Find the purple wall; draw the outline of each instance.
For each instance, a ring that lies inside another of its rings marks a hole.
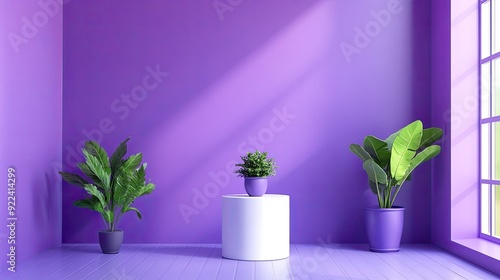
[[[450,164],[451,156],[450,152],[451,148],[450,143],[450,119],[445,117],[445,113],[450,111],[451,105],[450,61],[451,57],[450,53],[451,49],[450,42],[450,28],[451,24],[450,17],[450,1],[434,1],[432,4],[432,33],[431,31],[432,50],[431,54],[432,60],[431,70],[432,76],[432,82],[431,86],[433,99],[432,106],[432,125],[442,127],[445,132],[444,140],[441,144],[442,148],[441,155],[432,161],[432,241],[436,244],[442,246],[446,241],[450,240],[451,235],[450,224]]]
[[[141,222],[133,214],[125,217],[120,227],[126,231],[125,242],[221,242],[221,194],[244,193],[242,180],[231,174],[234,162],[243,151],[257,148],[268,151],[280,165],[277,176],[270,179],[269,192],[291,194],[291,242],[311,242],[328,238],[332,242],[365,242],[362,208],[377,201],[367,187],[367,179],[360,162],[348,149],[349,143],[360,142],[367,133],[384,137],[418,117],[430,126],[430,13],[429,0],[414,6],[411,1],[382,0],[372,1],[229,1],[233,6],[206,1],[73,1],[65,5],[64,28],[64,70],[63,155],[65,170],[74,170],[74,163],[81,160],[80,145],[88,138],[97,139],[109,151],[130,134],[129,152],[143,152],[148,165],[148,174],[157,185],[156,192],[135,202],[145,217]],[[405,187],[396,203],[407,207],[404,242],[430,242],[430,164],[417,171],[416,179]],[[102,228],[101,220],[96,213],[70,205],[84,194],[78,187],[63,185],[63,242],[97,242],[97,230]]]
[[[8,0],[0,2],[0,95],[0,170],[2,185],[0,196],[0,215],[2,222],[0,237],[1,267],[3,271],[7,266],[7,254],[10,254],[10,246],[15,245],[16,261],[25,259],[45,249],[61,244],[61,183],[56,172],[62,161],[62,7],[54,1],[19,1]],[[15,244],[7,244],[11,233],[5,225],[7,214],[7,170],[10,166],[16,169],[16,205],[15,214],[18,218],[15,233]],[[48,2],[55,4],[43,5]]]

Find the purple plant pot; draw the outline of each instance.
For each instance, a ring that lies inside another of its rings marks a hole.
[[[102,230],[100,231],[99,232],[99,242],[101,249],[104,254],[115,254],[119,252],[121,245],[123,241],[123,231],[121,230],[110,231],[106,230]]]
[[[404,207],[394,206],[391,208],[380,208],[376,206],[365,207],[365,221],[369,244],[369,249],[374,252],[396,252],[400,250],[400,245],[404,221]]]
[[[254,196],[258,197],[263,196],[266,192],[268,184],[268,180],[267,178],[259,177],[245,177],[245,189],[248,195],[250,196]]]

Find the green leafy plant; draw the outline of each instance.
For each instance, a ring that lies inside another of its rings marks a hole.
[[[371,191],[378,196],[378,203],[380,208],[391,208],[402,186],[406,181],[411,179],[411,174],[420,164],[433,158],[440,153],[441,147],[433,144],[442,137],[443,131],[438,128],[431,128],[423,129],[423,125],[421,121],[417,120],[391,135],[387,139],[382,140],[373,136],[367,136],[364,140],[363,145],[351,144],[350,149],[353,153],[363,160],[363,167],[368,175]]]
[[[77,186],[82,187],[90,197],[73,202],[75,206],[94,210],[100,213],[108,231],[115,231],[118,223],[123,214],[130,211],[134,211],[140,220],[143,217],[137,208],[131,206],[136,198],[150,193],[154,190],[155,186],[152,182],[146,182],[145,175],[146,163],[142,164],[142,153],[137,153],[125,159],[123,158],[127,152],[127,143],[131,137],[127,137],[117,148],[110,158],[104,149],[97,143],[93,141],[88,141],[82,149],[85,158],[85,162],[79,163],[78,167],[89,180],[85,179],[77,174],[66,172],[59,172],[64,180],[70,184]]]
[[[240,168],[235,171],[238,176],[243,177],[263,177],[274,176],[278,167],[275,162],[275,159],[271,158],[267,158],[268,152],[263,152],[256,151],[252,153],[247,151],[247,155],[241,156],[242,162],[235,165]]]

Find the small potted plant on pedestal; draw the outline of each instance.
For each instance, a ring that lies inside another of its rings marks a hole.
[[[433,144],[442,137],[443,131],[438,128],[423,129],[422,121],[417,120],[401,129],[384,140],[371,136],[365,138],[362,146],[357,144],[350,144],[350,150],[363,160],[363,167],[368,175],[370,188],[378,199],[378,206],[365,207],[365,218],[370,250],[377,252],[388,252],[399,251],[404,219],[404,207],[394,205],[395,200],[405,181],[410,180],[413,170],[422,163],[435,157],[440,153],[441,147]]]
[[[275,175],[277,166],[273,158],[267,158],[267,152],[262,152],[257,151],[253,152],[247,152],[247,155],[241,156],[242,162],[235,165],[240,168],[234,172],[239,176],[245,178],[245,190],[249,196],[254,196],[259,197],[265,194],[267,189],[268,183],[267,177]]]
[[[93,141],[86,142],[85,146],[82,150],[85,157],[85,162],[79,163],[78,167],[88,179],[84,179],[80,175],[66,172],[60,172],[63,179],[70,184],[78,186],[84,189],[89,196],[88,197],[74,202],[75,206],[86,208],[99,212],[107,228],[99,232],[99,242],[103,253],[118,253],[123,240],[123,231],[116,228],[123,214],[132,211],[136,213],[139,219],[142,219],[142,215],[137,208],[131,206],[135,199],[141,196],[151,193],[156,186],[150,182],[146,182],[145,175],[146,163],[141,164],[142,158],[142,153],[135,154],[126,159],[123,158],[127,152],[127,143],[130,138],[126,138],[118,147],[109,159],[105,150],[97,143]]]

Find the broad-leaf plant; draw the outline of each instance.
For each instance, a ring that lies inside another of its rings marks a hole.
[[[379,208],[392,208],[395,200],[401,188],[406,181],[411,179],[411,174],[420,164],[433,158],[439,154],[441,150],[440,146],[433,144],[443,136],[443,131],[438,128],[431,128],[423,129],[423,125],[421,121],[417,120],[401,129],[384,140],[378,138],[370,135],[364,138],[363,145],[355,144],[350,144],[350,150],[363,161],[363,168],[368,175],[370,187],[373,193],[377,195]]]

